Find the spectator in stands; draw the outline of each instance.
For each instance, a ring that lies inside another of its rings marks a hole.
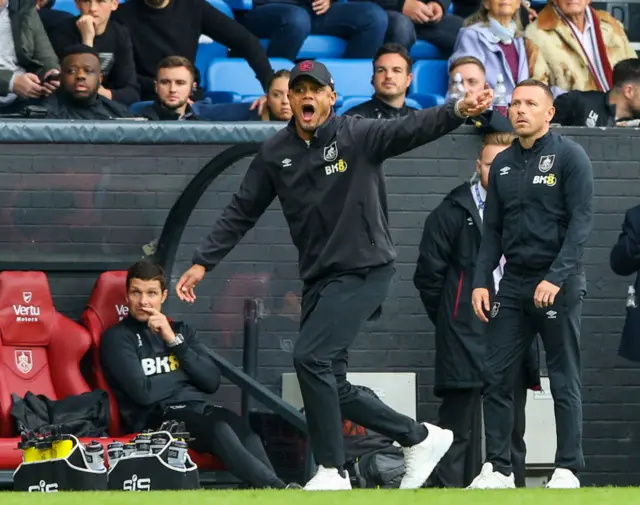
[[[184,421],[187,429],[194,438],[193,446],[196,450],[216,455],[231,473],[249,485],[261,488],[290,488],[276,475],[260,439],[238,415],[217,405],[210,396],[220,387],[220,370],[193,328],[182,322],[170,321],[161,311],[168,294],[166,277],[162,267],[147,260],[141,260],[129,268],[126,281],[128,314],[122,321],[106,330],[101,340],[100,354],[105,377],[116,398],[123,423],[129,432],[138,432],[144,429],[156,429],[165,420]],[[168,365],[163,367],[154,365],[168,359]]]
[[[542,10],[536,20],[527,27],[524,35],[537,46],[539,53],[530,55],[533,78],[548,83],[555,96],[571,90],[608,92],[612,83],[612,67],[619,61],[638,56],[631,46],[620,22],[607,12],[596,10],[589,6],[590,0],[552,0]]]
[[[119,0],[76,0],[76,5],[81,13],[80,17],[70,19],[59,24],[50,37],[53,47],[58,55],[64,54],[66,48],[73,45],[82,44],[95,48],[101,58],[103,82],[98,92],[109,99],[128,105],[137,102],[140,96],[131,40],[128,30],[122,25],[114,21],[110,21],[111,13],[117,9]]]
[[[460,73],[465,92],[470,93],[475,93],[487,87],[485,69],[481,61],[472,56],[463,56],[451,62],[449,68],[449,76],[450,84],[453,84],[456,73]],[[473,125],[478,129],[479,133],[502,132],[509,132],[514,131],[508,119],[499,113],[490,109],[476,117],[467,119],[466,124]]]
[[[70,46],[62,59],[61,86],[43,105],[47,109],[49,118],[56,119],[71,119],[100,120],[133,117],[126,107],[99,94],[102,79],[100,56],[94,48],[83,45]]]
[[[266,105],[260,117],[264,121],[288,121],[292,118],[293,114],[289,100],[289,86],[290,70],[282,69],[276,72],[271,80],[268,88]]]
[[[38,15],[34,0],[0,0],[0,114],[20,112],[25,105],[38,102],[55,91],[59,84],[59,66],[57,58]]]
[[[266,90],[272,74],[272,69],[260,41],[241,25],[212,6],[205,0],[127,0],[114,14],[114,19],[122,23],[128,28],[133,42],[134,56],[140,86],[142,100],[152,100],[155,96],[154,82],[158,63],[167,56],[179,55],[185,57],[194,64],[199,38],[203,34],[226,46],[235,53],[247,60]]]
[[[382,46],[377,52],[373,62],[373,74],[372,81],[375,92],[371,99],[346,111],[344,115],[357,115],[369,118],[383,118],[387,119],[405,116],[413,109],[405,104],[407,91],[412,79],[412,70],[413,62],[407,51],[401,45],[390,43]]]
[[[457,38],[454,52],[449,61],[451,62],[463,56],[472,56],[481,61],[485,69],[486,81],[494,89],[499,76],[502,75],[507,93],[507,101],[510,102],[511,95],[516,84],[521,80],[528,79],[530,75],[528,53],[523,33],[519,9],[521,4],[519,0],[486,0],[475,14],[465,20],[464,26],[460,31]],[[527,46],[532,46],[529,40]]]
[[[426,41],[434,45],[445,58],[452,54],[458,32],[462,25],[463,19],[457,15],[449,14],[448,10],[451,4],[451,0],[403,0],[399,2],[393,2],[389,0],[374,0],[384,8],[401,14],[412,22],[400,24],[396,21],[397,25],[393,28],[396,40],[386,39],[391,42],[398,42],[406,46],[406,40],[417,39]],[[404,29],[404,34],[399,33]]]
[[[159,63],[155,83],[156,97],[153,104],[141,110],[139,115],[152,120],[199,120],[189,102],[189,98],[192,92],[195,75],[194,67],[188,59],[180,56],[171,56],[162,59]]]
[[[609,127],[614,126],[619,122],[640,119],[640,59],[634,58],[618,62],[613,68],[612,89],[606,93],[599,91],[571,91],[557,97],[554,102],[555,114],[552,122],[565,126]]]
[[[347,2],[327,0],[256,0],[252,10],[238,14],[238,19],[248,30],[261,39],[269,39],[267,54],[271,57],[280,57],[295,61],[306,38],[311,34],[335,36],[347,40],[347,46],[343,58],[367,59],[372,58],[379,46],[383,44],[388,24],[388,19],[385,11],[375,4],[367,1],[359,2]]]
[[[481,416],[485,348],[483,338],[486,328],[469,309],[475,265],[482,237],[483,215],[487,194],[490,167],[496,156],[508,148],[516,138],[513,133],[492,133],[485,136],[476,165],[476,173],[473,179],[453,189],[443,201],[426,219],[420,246],[414,281],[428,316],[435,327],[435,373],[434,394],[442,399],[439,409],[439,425],[454,432],[454,444],[438,465],[433,478],[436,487],[467,487],[481,467],[481,429],[474,430],[474,424]],[[512,434],[512,456],[516,485],[524,487],[526,446],[524,439],[527,388],[540,388],[536,342],[525,356],[514,390],[514,428]],[[498,292],[505,265],[503,258],[493,273],[494,283],[491,287],[494,294]]]
[[[58,24],[68,19],[72,19],[73,15],[70,13],[65,11],[54,9],[56,0],[37,0],[36,6],[39,16],[47,34],[51,34]]]

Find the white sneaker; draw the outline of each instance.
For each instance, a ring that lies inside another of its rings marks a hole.
[[[512,472],[508,477],[499,472],[494,472],[492,464],[487,462],[483,466],[480,473],[466,489],[510,489],[515,488],[514,474]]]
[[[426,439],[420,443],[410,447],[403,447],[405,468],[405,474],[400,485],[400,489],[416,489],[422,487],[429,477],[438,463],[449,449],[453,441],[453,435],[452,431],[440,428],[434,425],[427,423],[423,423],[428,431],[428,435]]]
[[[557,468],[554,472],[550,480],[545,487],[551,489],[573,489],[580,488],[580,482],[573,472],[567,469]]]
[[[334,491],[351,490],[352,488],[351,483],[348,476],[342,477],[336,468],[326,468],[321,465],[319,465],[315,476],[307,482],[303,489],[306,491]]]

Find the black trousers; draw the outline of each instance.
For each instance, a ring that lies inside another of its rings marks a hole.
[[[286,487],[285,483],[277,477],[275,471],[268,458],[260,437],[254,432],[250,428],[241,417],[229,410],[212,405],[205,408],[204,413],[195,411],[188,408],[173,409],[169,408],[165,413],[164,419],[171,420],[184,421],[188,431],[195,439],[192,445],[195,450],[199,452],[212,454],[221,460],[229,472],[248,485],[258,488],[282,488]]]
[[[582,301],[586,292],[586,279],[584,274],[571,275],[563,284],[552,306],[544,308],[535,308],[533,296],[542,276],[521,276],[509,271],[508,265],[500,286],[500,290],[492,304],[492,311],[487,329],[487,383],[483,399],[487,460],[494,465],[494,470],[508,475],[512,470],[510,454],[513,425],[513,389],[517,371],[524,355],[536,333],[540,334],[545,350],[551,391],[554,401],[557,443],[555,462],[556,467],[579,472],[584,466],[582,443],[582,411],[580,333]]]
[[[433,487],[467,487],[479,472],[481,465],[481,457],[482,389],[476,389],[452,389],[441,392],[442,399],[439,409],[439,427],[451,430],[454,435],[454,441],[450,449],[437,466],[434,474]],[[516,486],[525,488],[525,472],[526,444],[524,439],[526,424],[525,412],[527,393],[525,374],[520,373],[514,391],[514,409],[513,413],[514,425],[511,438],[511,458]]]
[[[312,450],[317,464],[327,467],[342,467],[345,462],[343,440],[342,417],[393,439],[403,446],[410,446],[425,440],[426,428],[409,417],[398,413],[376,398],[358,391],[346,379],[349,348],[353,343],[364,322],[374,314],[386,298],[395,269],[392,264],[357,273],[347,273],[311,287],[303,294],[302,308],[303,312],[299,337],[294,348],[294,363],[304,404]]]

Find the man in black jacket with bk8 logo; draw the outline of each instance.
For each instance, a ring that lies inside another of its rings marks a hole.
[[[405,451],[405,472],[401,489],[421,488],[454,439],[451,432],[426,423],[421,424],[396,412],[380,401],[355,389],[346,379],[348,351],[365,321],[378,314],[387,295],[394,272],[395,251],[389,228],[382,162],[443,136],[461,125],[466,117],[476,115],[489,108],[493,92],[488,89],[443,106],[412,112],[405,117],[387,121],[357,117],[338,117],[332,112],[336,99],[333,78],[320,62],[302,61],[291,72],[289,97],[294,117],[288,126],[266,141],[248,169],[240,188],[193,257],[193,265],[179,280],[175,290],[183,301],[194,302],[194,286],[231,251],[277,196],[290,229],[293,242],[299,252],[299,271],[304,282],[300,334],[292,354],[303,399],[313,453],[319,470],[306,486],[306,490],[337,490],[352,489],[344,470],[345,460],[342,429],[342,417],[398,441]]]
[[[550,131],[550,122],[554,115],[553,96],[547,85],[535,80],[524,80],[514,88],[509,114],[518,138],[509,148],[498,155],[491,166],[481,245],[474,276],[472,299],[474,312],[481,321],[487,322],[486,385],[483,397],[486,451],[486,463],[470,488],[514,488],[510,450],[510,438],[513,427],[513,383],[522,358],[538,332],[544,344],[555,414],[557,443],[555,470],[547,488],[578,488],[580,484],[577,474],[583,469],[580,331],[582,302],[587,290],[583,261],[583,249],[592,229],[594,198],[593,166],[583,148],[572,140]],[[498,294],[491,297],[492,273],[503,255],[507,261]]]
[[[442,399],[439,411],[439,426],[452,431],[455,437],[452,447],[438,465],[433,483],[437,487],[466,487],[478,472],[481,462],[480,435],[473,428],[478,425],[481,417],[481,402],[485,357],[484,324],[475,317],[471,305],[471,294],[474,271],[482,234],[482,220],[487,193],[489,169],[496,155],[508,148],[516,136],[507,132],[486,134],[476,165],[478,180],[471,183],[466,182],[452,190],[438,207],[431,212],[425,222],[414,280],[428,315],[435,327],[435,373],[434,394]],[[528,388],[540,388],[537,345],[532,345],[526,356],[514,390],[514,427],[512,435],[512,457],[516,486],[525,486],[525,466],[526,446],[524,441],[526,396]],[[490,286],[492,294],[497,292],[504,268],[503,260],[493,273],[494,285]]]

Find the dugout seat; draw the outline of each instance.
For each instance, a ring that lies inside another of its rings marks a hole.
[[[80,362],[91,346],[91,337],[85,328],[57,312],[54,307],[47,278],[44,272],[18,271],[2,271],[0,278],[0,470],[13,470],[21,463],[22,453],[16,449],[19,439],[16,435],[14,422],[10,414],[12,406],[12,392],[22,397],[29,391],[35,394],[42,394],[54,400],[91,391],[81,373]]]
[[[81,317],[82,324],[87,328],[90,334],[92,357],[92,372],[95,378],[95,386],[109,393],[111,417],[109,435],[121,441],[128,441],[133,435],[125,435],[121,425],[117,403],[105,379],[101,365],[99,351],[101,336],[106,329],[117,323],[128,314],[126,307],[126,271],[109,271],[101,274],[96,281],[88,303]],[[193,461],[197,464],[201,471],[218,471],[226,469],[218,459],[208,454],[200,454],[190,449],[189,453]]]

